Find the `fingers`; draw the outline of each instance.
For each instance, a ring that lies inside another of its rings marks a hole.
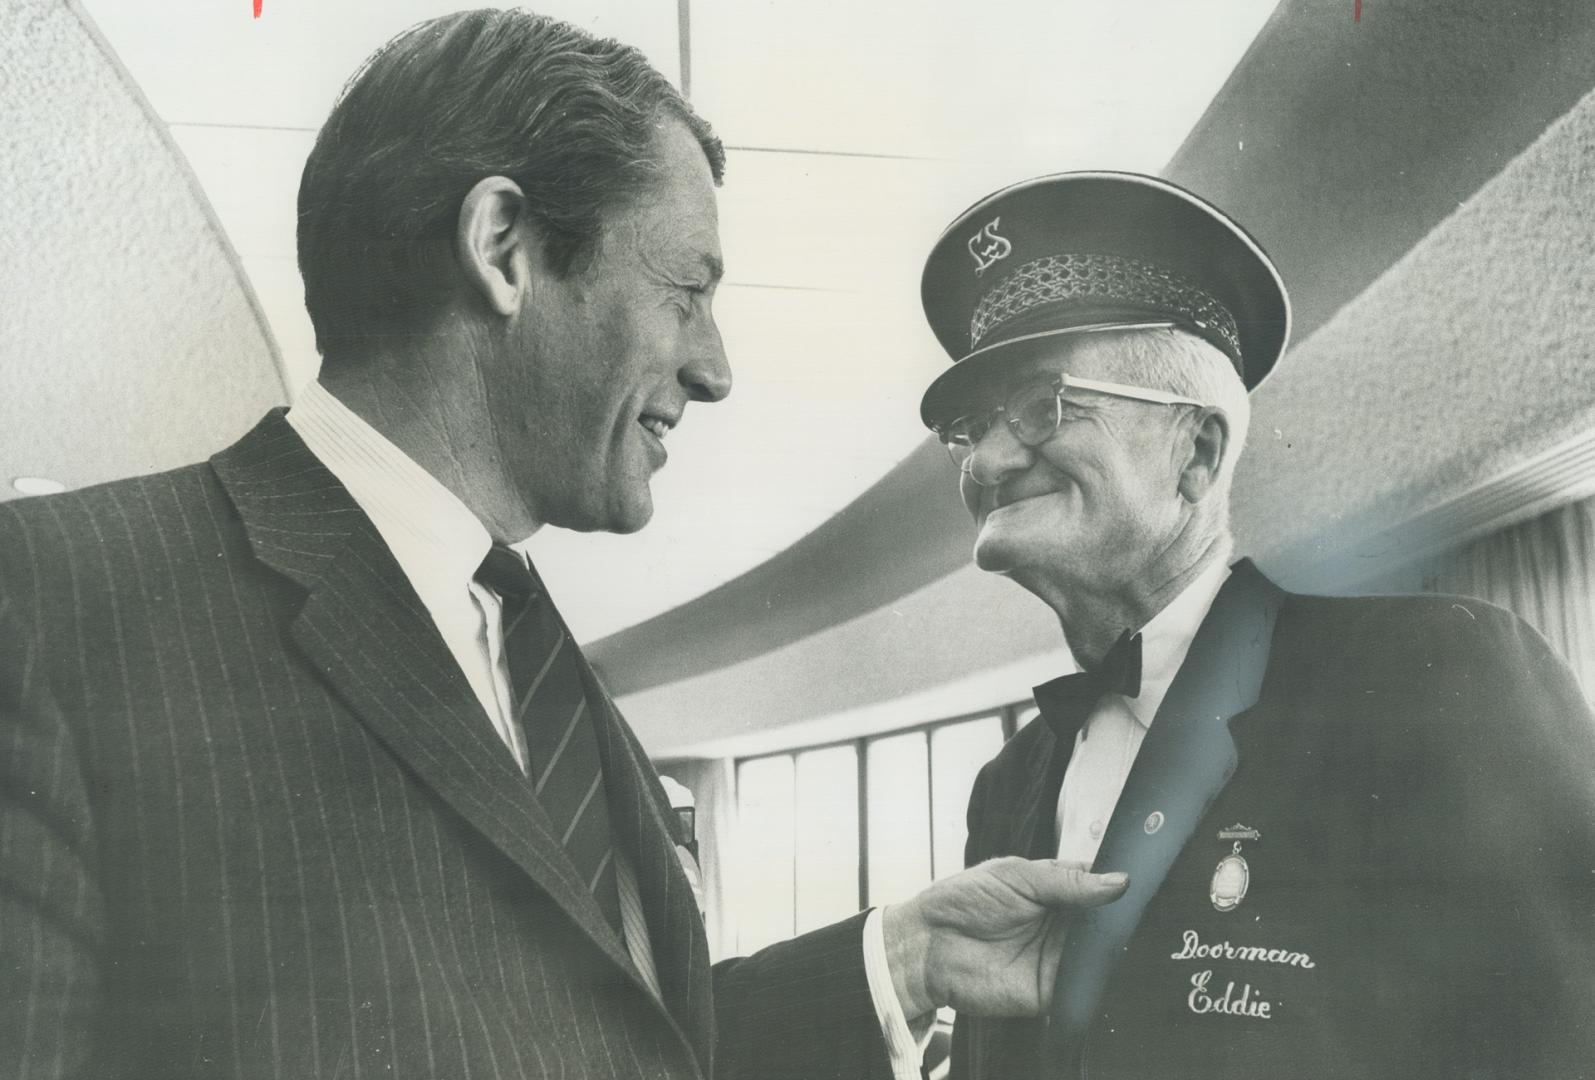
[[[1081,865],[1053,859],[1027,860],[1016,856],[992,860],[982,865],[1007,885],[1041,906],[1056,909],[1063,909],[1098,906],[1117,898],[1127,889],[1128,876],[1122,872],[1095,875]]]

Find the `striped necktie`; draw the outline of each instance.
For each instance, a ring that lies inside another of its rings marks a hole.
[[[537,798],[552,821],[566,851],[612,926],[621,934],[622,923],[608,807],[596,735],[589,708],[576,644],[535,572],[517,551],[495,544],[482,563],[476,578],[499,594],[502,604],[503,650],[510,681],[515,719],[522,726],[527,750],[527,772]]]

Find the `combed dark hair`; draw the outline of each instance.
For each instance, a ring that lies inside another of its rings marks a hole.
[[[324,359],[359,350],[360,341],[420,330],[436,317],[449,296],[453,231],[464,196],[482,178],[501,174],[522,186],[529,215],[541,232],[548,266],[561,276],[580,270],[595,250],[605,213],[640,190],[651,172],[650,149],[660,114],[681,119],[698,138],[718,184],[724,172],[724,151],[708,125],[636,49],[526,11],[485,9],[462,12],[425,22],[397,36],[368,59],[345,86],[306,163],[299,190],[297,240],[306,303]]]

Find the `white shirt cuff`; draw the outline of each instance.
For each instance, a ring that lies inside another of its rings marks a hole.
[[[866,978],[889,1057],[894,1080],[922,1080],[921,1064],[931,1031],[934,1012],[915,1019],[921,1035],[916,1037],[897,997],[887,960],[883,931],[883,908],[875,908],[869,914],[863,927],[863,955]]]

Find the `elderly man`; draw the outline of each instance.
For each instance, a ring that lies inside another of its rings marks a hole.
[[[976,563],[1019,583],[1053,608],[1078,672],[1035,688],[1042,719],[1022,729],[980,774],[969,804],[968,863],[1003,855],[1051,856],[1130,876],[1127,893],[1069,924],[1047,1021],[959,1018],[954,1037],[955,1078],[1580,1077],[1595,1073],[1595,721],[1567,671],[1532,630],[1489,604],[1455,598],[1321,598],[1285,594],[1245,561],[1230,565],[1229,488],[1248,425],[1248,395],[1284,351],[1289,319],[1285,290],[1262,250],[1221,212],[1174,186],[1145,176],[1084,172],[1043,178],[997,192],[956,219],[930,255],[922,290],[931,325],[956,363],[929,387],[921,411],[959,464],[962,496],[977,526]]]
[[[905,1019],[947,1003],[1032,1015],[1041,1007],[1061,942],[1051,913],[1116,896],[1124,882],[1045,862],[1009,861],[952,879],[908,902],[712,969],[691,892],[673,849],[660,785],[517,544],[543,525],[630,532],[650,518],[649,482],[688,403],[723,399],[732,379],[709,306],[721,271],[714,192],[724,155],[708,127],[636,51],[520,11],[476,11],[426,23],[379,50],[347,87],[311,152],[300,191],[300,266],[324,364],[321,381],[206,464],[0,508],[0,1076],[23,1078],[661,1078],[918,1075]]]

